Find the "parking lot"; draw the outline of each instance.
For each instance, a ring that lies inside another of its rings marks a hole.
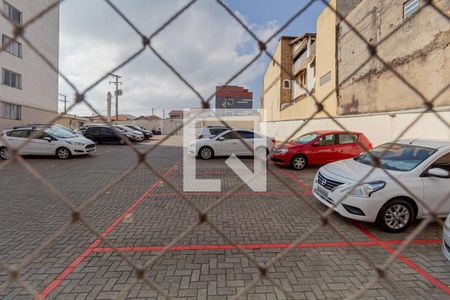
[[[21,279],[49,299],[109,299],[117,297],[157,299],[159,293],[141,280],[142,274],[136,273],[126,260],[141,266],[156,258],[170,242],[172,247],[145,271],[145,276],[171,297],[186,299],[222,299],[235,296],[255,280],[260,271],[251,258],[262,264],[267,263],[299,237],[313,230],[321,221],[315,210],[324,211],[325,207],[312,197],[310,187],[317,168],[312,167],[299,171],[267,165],[291,186],[285,187],[275,176],[268,174],[268,192],[254,192],[245,186],[209,212],[205,218],[200,220],[197,211],[169,186],[173,185],[182,190],[182,151],[179,146],[159,146],[146,159],[168,183],[163,181],[142,164],[122,181],[106,191],[81,215],[108,242],[102,241],[79,222],[69,226],[72,216],[69,210],[20,164],[15,162],[0,172],[2,187],[0,206],[0,259],[12,265],[30,261],[19,275]],[[377,271],[367,258],[375,264],[382,264],[414,228],[400,234],[384,233],[372,224],[351,222],[334,213],[329,222],[337,232],[328,226],[317,229],[266,270],[268,277],[257,282],[244,297],[250,299],[283,299],[289,296],[274,286],[272,280],[296,299],[322,299],[350,297],[377,276]],[[391,263],[385,277],[363,294],[361,298],[430,299],[445,299],[450,295],[450,267],[442,252],[442,229],[437,225],[431,224],[415,238],[398,259]],[[98,192],[136,164],[137,158],[129,147],[116,145],[98,145],[96,154],[63,161],[52,158],[26,158],[27,162],[59,191],[77,206],[90,200]],[[203,210],[242,182],[224,163],[225,159],[218,158],[208,161],[197,161],[197,178],[218,178],[222,180],[222,193],[184,193],[185,197]],[[14,282],[0,297],[4,299],[30,299],[30,293]],[[60,230],[65,231],[44,249],[38,248]],[[0,268],[0,286],[12,275]],[[137,149],[146,150],[150,144],[138,144]],[[219,234],[210,224],[214,224],[224,235]],[[250,166],[252,159],[246,158],[244,162]]]

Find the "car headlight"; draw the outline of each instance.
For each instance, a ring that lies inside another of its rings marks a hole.
[[[289,150],[286,148],[280,148],[282,149],[277,149],[276,148],[275,153],[280,154],[284,154],[288,152]]]
[[[78,146],[84,146],[85,144],[80,142],[70,141],[66,141],[68,144]]]
[[[343,194],[350,195],[356,197],[364,198],[368,198],[372,195],[371,194],[384,188],[386,184],[386,182],[382,181],[372,181],[374,182],[370,182],[346,188],[342,191]]]

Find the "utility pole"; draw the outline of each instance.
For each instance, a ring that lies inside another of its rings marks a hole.
[[[165,119],[165,109],[163,109],[163,119]]]
[[[64,98],[64,100],[59,99],[60,102],[64,102],[64,114],[67,114],[67,95],[63,94],[59,93],[61,94],[57,94],[60,96]]]
[[[116,108],[116,123],[118,120],[118,107],[119,95],[120,97],[123,93],[121,89],[119,89],[119,84],[122,85],[122,82],[119,82],[119,78],[121,78],[121,76],[110,73],[108,74],[116,79],[114,80],[116,81],[110,81],[109,84],[114,84],[116,89],[115,90],[115,96],[116,100],[115,104]]]
[[[154,114],[154,108],[152,108],[152,117]]]
[[[107,121],[110,122],[111,120],[111,100],[112,96],[111,92],[108,91],[107,96]]]

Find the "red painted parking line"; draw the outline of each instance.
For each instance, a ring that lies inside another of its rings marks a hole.
[[[446,285],[421,268],[416,264],[412,261],[403,255],[399,255],[398,258],[434,285],[449,295],[450,295],[450,287]],[[379,246],[383,247],[384,249],[393,254],[396,253],[396,250],[389,246],[389,243],[380,240],[373,234],[368,230],[357,223],[352,221],[351,224],[358,229]],[[308,188],[312,192],[310,187],[299,180],[290,173],[286,171],[286,175],[292,179],[304,188]],[[415,244],[423,244],[442,243],[442,240],[418,240]]]
[[[101,242],[101,239],[98,238],[61,273],[49,285],[44,288],[40,294],[41,296],[46,297],[54,291],[61,283],[68,276],[77,268],[84,259],[92,253]],[[147,197],[158,185],[163,180],[159,179],[138,199],[122,214],[100,235],[104,238],[110,234],[119,223]],[[163,179],[171,174],[176,167],[180,161],[178,161],[163,175]]]
[[[287,171],[282,172],[282,174],[284,174],[288,177],[290,178],[302,187],[306,192],[305,191],[304,196],[312,194],[312,190],[310,186],[307,184],[303,182],[297,178],[291,173]]]
[[[449,295],[450,295],[450,287],[449,287],[418,266],[418,265],[403,255],[399,254],[397,259],[399,259],[419,274],[421,275],[431,283]],[[385,242],[380,240],[373,234],[368,230],[359,224],[355,222],[349,222],[367,236],[368,238],[377,243],[391,254],[397,253],[397,251],[391,247]],[[441,242],[442,244],[442,240],[438,240],[440,245]]]
[[[232,195],[241,196],[291,196],[296,194],[301,195],[305,195],[305,193],[282,192],[277,192],[273,191],[274,192],[237,192]],[[184,192],[183,194],[186,196],[218,196],[226,194],[226,192]],[[152,193],[147,196],[150,197],[158,197],[156,196],[165,197],[173,197],[179,195],[176,193]]]
[[[369,241],[345,242],[331,242],[309,243],[303,243],[295,245],[295,248],[328,248],[351,247],[381,246],[380,244],[390,245],[401,244],[404,240],[390,240],[388,241]],[[93,249],[94,252],[100,252],[104,253],[116,251],[123,252],[135,252],[162,251],[165,246],[139,246],[135,247],[102,248],[101,247]],[[230,250],[238,248],[234,245],[179,245],[177,246],[173,246],[168,250],[172,251],[207,250]],[[243,244],[238,246],[242,249],[249,249],[253,250],[258,249],[283,249],[288,248],[291,244]],[[411,244],[440,244],[442,240],[413,240]]]

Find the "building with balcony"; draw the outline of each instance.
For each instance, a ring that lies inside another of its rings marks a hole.
[[[326,7],[316,21],[316,33],[306,33],[298,37],[281,37],[273,56],[273,61],[269,63],[263,81],[263,90],[261,98],[262,116],[263,121],[299,120],[314,117],[323,117],[328,114],[337,115],[337,102],[336,85],[337,77],[336,70],[337,62],[336,58],[337,48],[337,42],[336,33],[340,19],[332,9]],[[342,16],[346,16],[361,0],[331,0],[329,4]],[[323,102],[324,112],[317,113],[316,101]]]
[[[22,0],[0,0],[0,8],[4,16],[0,16],[0,40],[3,51],[0,51],[0,129],[31,123],[46,123],[57,115],[58,103],[58,74],[54,71],[27,45],[20,40],[13,41],[14,24],[21,25],[55,1],[49,0],[32,1]],[[45,14],[36,22],[26,28],[26,37],[48,60],[53,66],[58,67],[59,53],[59,6],[55,6],[52,10]]]

